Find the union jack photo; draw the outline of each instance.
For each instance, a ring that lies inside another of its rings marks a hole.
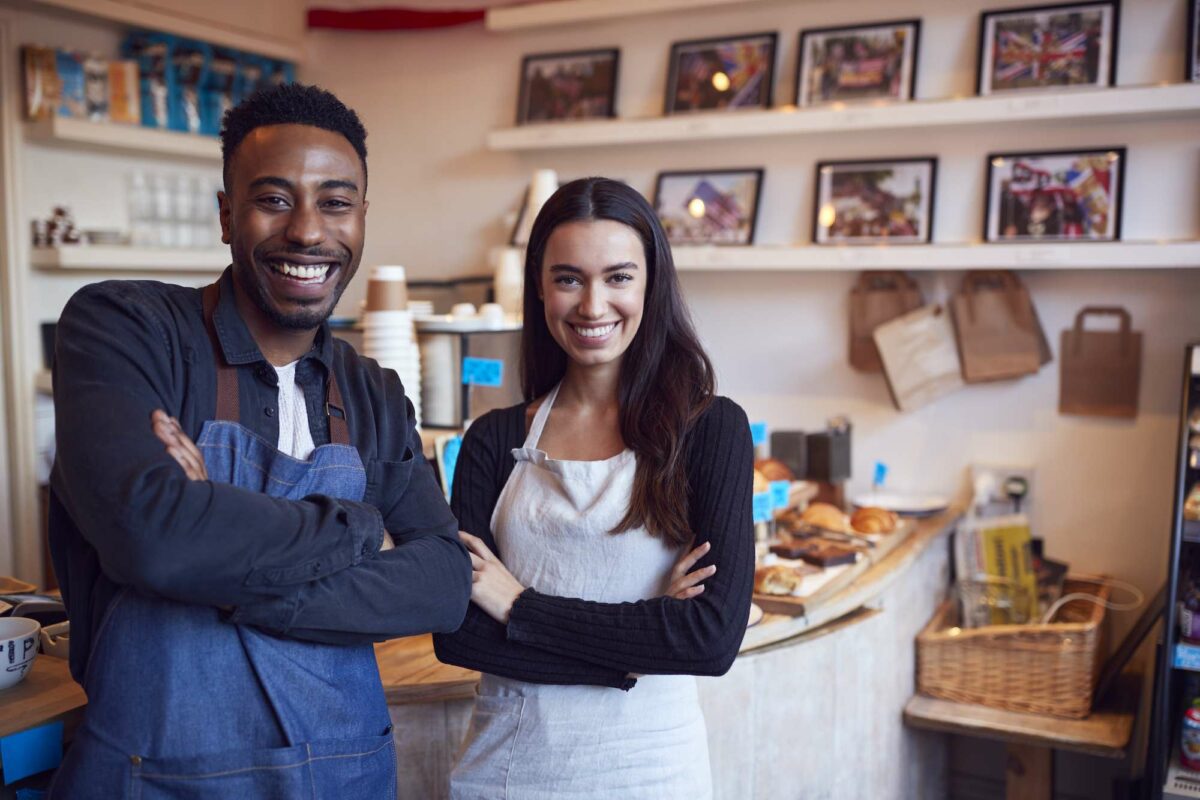
[[[805,30],[800,33],[800,55],[797,66],[797,106],[804,107],[839,102],[854,102],[884,100],[913,100],[920,21],[913,19],[848,27]]]
[[[989,158],[989,168],[985,239],[990,242],[1023,241],[1114,241],[1119,239],[1125,148],[1105,148],[1079,151],[993,154]]]
[[[1035,89],[1067,89],[1111,86],[1114,82],[1117,24],[1117,7],[1115,2],[1092,2],[1046,7],[1028,8],[983,13],[981,17],[981,49],[978,88],[979,95]]]
[[[663,172],[658,175],[654,200],[655,209],[671,244],[750,245],[753,241],[763,169],[739,169],[698,172]]]

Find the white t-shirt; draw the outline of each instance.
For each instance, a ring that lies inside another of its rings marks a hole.
[[[278,450],[300,460],[308,460],[315,447],[309,426],[305,396],[303,389],[295,380],[298,361],[281,367],[275,367],[278,378],[279,436],[277,446]]]

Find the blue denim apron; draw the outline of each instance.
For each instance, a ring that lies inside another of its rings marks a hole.
[[[89,699],[85,717],[50,792],[56,798],[187,800],[194,798],[350,798],[366,800],[396,796],[395,752],[389,716],[372,645],[336,646],[276,638],[258,630],[223,622],[217,609],[150,597],[128,586],[113,600],[98,629],[83,684]],[[313,493],[361,501],[366,489],[366,471],[349,435],[336,378],[327,387],[327,413],[330,408],[330,444],[317,447],[308,461],[298,461],[238,423],[237,370],[224,363],[211,320],[218,294],[215,284],[204,291],[204,309],[218,367],[217,420],[205,421],[197,442],[210,478],[282,499],[299,500]]]

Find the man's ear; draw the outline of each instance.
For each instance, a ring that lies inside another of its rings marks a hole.
[[[222,232],[221,237],[221,241],[225,244],[230,244],[231,240],[230,229],[231,208],[228,196],[224,191],[217,192],[217,198],[219,209],[219,218]]]

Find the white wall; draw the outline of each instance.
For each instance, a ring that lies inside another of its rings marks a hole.
[[[1194,238],[1200,234],[1200,147],[1194,119],[1109,123],[1058,122],[977,128],[845,133],[837,135],[497,154],[483,149],[486,131],[513,124],[520,58],[529,53],[609,46],[621,47],[618,111],[623,117],[660,114],[670,45],[675,40],[770,30],[781,32],[776,103],[793,99],[797,32],[803,28],[913,16],[923,18],[917,88],[919,98],[970,95],[974,90],[978,11],[1004,4],[991,0],[909,0],[904,3],[807,1],[776,2],[507,34],[489,34],[480,26],[421,33],[313,33],[303,79],[329,87],[362,114],[369,130],[371,203],[364,263],[402,263],[423,278],[486,273],[485,250],[505,239],[503,216],[515,209],[531,170],[550,166],[566,179],[595,173],[617,177],[650,194],[657,170],[751,166],[766,167],[758,242],[789,243],[810,239],[813,164],[820,159],[936,154],[940,157],[934,237],[941,242],[979,239],[987,152],[998,149],[1123,145],[1129,147],[1124,232],[1127,239]],[[861,487],[874,460],[888,462],[895,487],[953,492],[972,460],[1036,465],[1035,530],[1048,540],[1048,553],[1070,560],[1076,569],[1109,572],[1154,591],[1165,576],[1179,382],[1184,342],[1200,336],[1200,271],[1113,271],[1024,273],[1057,355],[1059,334],[1084,304],[1123,303],[1145,336],[1140,418],[1131,423],[1058,416],[1057,361],[1032,378],[989,386],[974,386],[914,414],[893,411],[881,378],[856,374],[845,364],[846,297],[854,276],[840,273],[750,274],[685,274],[682,279],[696,322],[717,366],[720,389],[774,427],[816,428],[832,413],[849,413],[855,424],[855,486]],[[1141,0],[1123,3],[1117,82],[1124,85],[1178,81],[1183,72],[1184,0]],[[936,299],[957,288],[960,274],[918,275],[926,294]],[[353,287],[342,304],[349,311],[361,295]]]

